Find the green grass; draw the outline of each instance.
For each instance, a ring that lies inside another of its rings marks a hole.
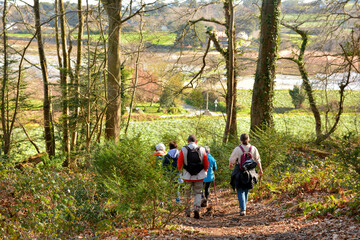
[[[148,42],[155,45],[165,45],[170,46],[168,45],[173,45],[176,39],[176,35],[175,33],[165,32],[158,32],[150,33],[151,32],[143,34],[144,40],[146,42]],[[139,42],[140,38],[140,34],[138,33],[123,33],[122,35],[124,43],[135,43]]]
[[[155,45],[167,45],[165,46],[173,45],[176,39],[176,35],[175,33],[167,32],[162,32],[158,31],[160,32],[152,32],[144,33],[143,35],[145,43],[146,42],[148,42]],[[140,33],[135,33],[123,32],[122,35],[122,41],[125,43],[135,43],[139,42],[140,37]],[[32,34],[12,33],[7,34],[11,37],[30,38],[34,36]],[[92,41],[98,41],[102,40],[103,35],[101,34],[93,34],[89,36]],[[73,38],[75,39],[77,38],[77,34],[72,34]],[[45,34],[43,35],[48,37],[53,36],[50,34]],[[105,34],[104,35],[105,39],[107,39],[109,35]],[[84,34],[83,39],[85,39],[88,37]]]
[[[8,36],[13,37],[28,38],[32,38],[33,36],[33,34],[16,33],[8,33]]]
[[[275,90],[274,104],[274,108],[287,108],[291,109],[294,108],[291,97],[289,94],[289,90]],[[252,94],[252,90],[238,90],[237,93],[238,105],[243,109],[251,109]],[[347,91],[345,101],[345,110],[351,111],[358,106],[359,101],[360,103],[360,91]],[[317,90],[314,93],[315,98],[319,106],[326,105],[326,100],[325,102],[326,96],[325,91]],[[338,91],[328,91],[327,96],[330,102],[335,103],[338,99],[339,95]],[[307,100],[305,100],[304,105],[305,109],[309,107],[309,104]]]

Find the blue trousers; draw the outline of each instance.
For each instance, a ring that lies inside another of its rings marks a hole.
[[[239,206],[241,211],[246,211],[246,206],[248,198],[248,195],[249,189],[243,189],[239,188],[241,189],[237,189],[237,194],[239,202]]]

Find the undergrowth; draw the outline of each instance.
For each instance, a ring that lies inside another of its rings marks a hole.
[[[269,167],[268,167],[260,184],[255,189],[253,195],[256,200],[267,199],[279,202],[285,203],[286,209],[289,209],[287,216],[306,215],[309,217],[315,217],[349,215],[354,217],[360,222],[360,197],[359,193],[360,187],[360,181],[358,169],[360,162],[358,148],[360,139],[344,137],[330,140],[319,147],[305,142],[287,142],[286,149],[281,161],[277,161]]]
[[[178,191],[177,174],[167,172],[160,166],[151,161],[153,143],[144,141],[140,136],[124,139],[117,144],[107,143],[100,145],[94,150],[88,165],[73,170],[65,169],[55,163],[63,161],[53,159],[48,161],[52,162],[21,170],[14,167],[15,159],[2,158],[0,166],[0,235],[4,239],[60,239],[81,237],[86,238],[103,237],[115,230],[120,238],[131,237],[133,232],[142,229],[164,228],[166,226],[176,226],[176,219],[183,211],[184,205],[176,202]],[[282,134],[270,131],[265,131],[251,136],[251,141],[259,150],[264,170],[264,174],[260,181],[251,192],[250,199],[271,201],[275,204],[281,204],[289,216],[305,215],[309,217],[316,217],[348,215],[360,220],[360,210],[359,138],[351,134],[338,138],[331,139],[318,146],[292,135]],[[231,172],[228,166],[229,156],[238,143],[223,144],[219,136],[203,129],[212,129],[203,124],[196,131],[202,146],[210,146],[212,156],[217,160],[218,169],[215,173],[216,188],[229,188]],[[162,140],[165,144],[171,140],[176,140],[180,147],[185,144],[186,133],[169,131],[163,134]]]

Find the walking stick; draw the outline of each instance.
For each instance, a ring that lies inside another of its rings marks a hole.
[[[215,200],[217,204],[217,199],[216,190],[215,183],[215,179],[214,177],[213,184],[214,191],[215,199]]]

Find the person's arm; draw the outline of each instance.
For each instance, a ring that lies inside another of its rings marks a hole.
[[[263,175],[263,170],[261,164],[261,162],[258,163],[259,169],[259,173],[258,173],[260,176]]]
[[[184,158],[182,150],[181,149],[177,162],[177,166],[179,171],[181,171],[181,170],[183,166]]]
[[[214,161],[214,170],[217,170],[217,164],[215,159],[213,157]]]
[[[262,168],[260,156],[258,151],[256,147],[253,146],[255,150],[255,158],[254,156],[256,163],[257,161],[257,164],[259,168],[259,176],[263,175],[263,170]]]
[[[204,170],[207,171],[209,166],[209,163],[208,158],[206,152],[205,152],[203,156],[203,162]]]
[[[232,169],[238,159],[240,155],[240,152],[238,151],[241,151],[239,147],[236,147],[233,151],[229,159],[229,168]]]

